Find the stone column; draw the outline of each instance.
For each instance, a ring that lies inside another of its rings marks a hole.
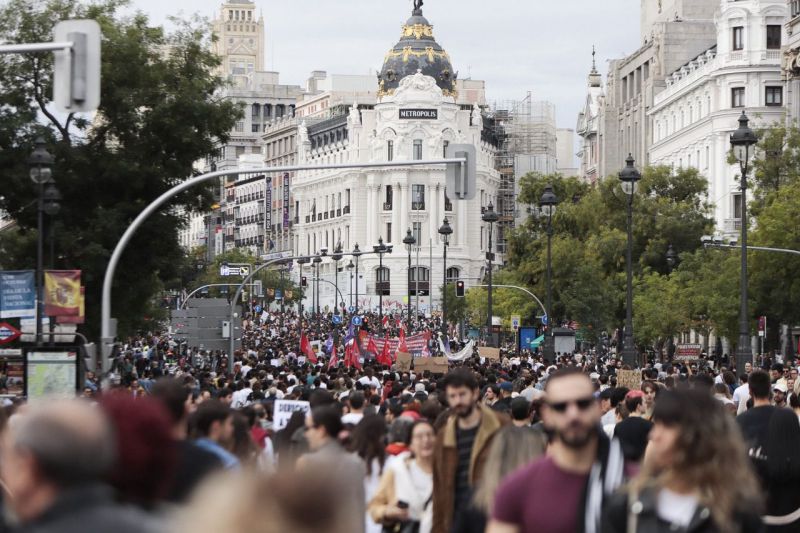
[[[440,216],[438,200],[439,195],[438,193],[439,185],[430,184],[428,187],[428,211],[430,215],[429,217],[430,233],[429,237],[435,242],[438,238],[438,226],[442,221]]]
[[[364,225],[365,225],[364,238],[367,242],[362,242],[358,243],[363,250],[372,237],[372,233],[374,230],[374,225],[372,222],[376,208],[373,196],[373,192],[374,188],[372,184],[368,184],[366,188],[366,212],[355,217],[355,226],[359,226],[359,221],[363,221]],[[351,209],[355,208],[351,205]],[[355,245],[357,241],[352,244]]]
[[[402,244],[402,240],[405,236],[407,230],[409,226],[409,213],[411,206],[411,202],[409,186],[408,184],[401,184],[399,187],[401,191],[401,200],[398,206],[400,210],[400,221],[399,226],[392,231],[395,234],[393,242],[396,247]]]

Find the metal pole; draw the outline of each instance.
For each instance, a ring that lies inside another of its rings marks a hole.
[[[338,281],[338,260],[334,261],[335,271],[335,285],[334,285],[336,293],[333,297],[336,299],[334,312],[335,316],[339,314],[340,304],[339,296]],[[343,303],[343,297],[340,302]]]
[[[494,284],[493,287],[496,288],[510,288],[519,290],[524,292],[533,298],[537,303],[542,310],[543,314],[547,314],[547,312],[544,305],[538,297],[534,294],[525,288],[514,285],[498,284]],[[488,285],[484,284],[479,284],[474,287],[488,287]],[[474,278],[465,278],[468,279],[476,279]]]
[[[447,276],[447,249],[448,243],[444,241],[443,246],[443,275],[444,281],[442,295],[442,330],[446,340],[447,338],[447,319],[446,298]]]
[[[737,375],[744,373],[745,363],[752,362],[752,349],[750,343],[749,318],[748,305],[747,244],[748,229],[747,218],[747,204],[746,197],[749,148],[746,148],[747,152],[741,167],[741,268],[740,291],[740,325],[739,340],[736,352]]]
[[[302,279],[303,263],[298,262],[299,268],[299,279],[300,289],[303,295],[299,299],[299,312],[298,316],[299,328],[301,332],[303,328],[303,300],[305,297],[305,287],[302,286]]]
[[[44,309],[43,301],[44,295],[44,277],[43,256],[44,238],[43,234],[44,228],[44,203],[43,196],[44,184],[39,182],[39,191],[37,203],[37,259],[36,282],[37,287],[36,310],[36,326],[35,337],[37,346],[42,346],[42,320]]]
[[[632,315],[633,297],[633,290],[632,285],[633,281],[632,268],[632,226],[633,222],[632,218],[633,190],[629,195],[627,214],[627,234],[626,273],[627,277],[626,296],[626,320],[622,355],[623,363],[632,367],[635,366],[637,356],[634,343]]]
[[[286,292],[284,282],[284,275],[285,271],[282,267],[280,270],[280,282],[282,294],[281,301],[281,327],[283,328],[285,324],[285,306]]]
[[[359,304],[358,300],[359,294],[359,255],[356,256],[355,267],[355,314],[358,314],[359,310]]]
[[[419,315],[419,296],[420,298],[419,289],[420,263],[419,262],[419,254],[421,247],[421,243],[420,243],[416,250],[416,271],[417,273],[415,285],[416,299],[416,306],[415,313],[418,321]],[[429,279],[428,281],[430,286],[430,270],[429,273]],[[412,326],[409,324],[409,328]]]
[[[111,309],[112,301],[111,293],[116,269],[128,244],[141,225],[162,206],[181,193],[214,178],[245,173],[238,169],[228,169],[203,174],[178,183],[149,204],[133,221],[120,238],[110,258],[104,275],[101,302],[101,354],[104,372],[109,370],[110,357],[116,332],[112,331]],[[330,170],[368,168],[397,168],[446,164],[466,164],[466,158],[452,158],[437,160],[415,160],[399,162],[365,163],[354,163],[335,165],[295,165],[279,167],[266,167],[246,170],[248,174],[261,173],[292,172],[310,170]]]
[[[494,347],[494,335],[492,329],[493,302],[492,269],[493,264],[492,261],[492,234],[493,224],[489,222],[488,250],[486,254],[488,261],[488,293],[487,326],[487,337],[490,347]]]
[[[13,53],[28,53],[54,51],[68,50],[73,48],[73,42],[70,41],[66,42],[33,43],[13,44],[8,44],[0,45],[0,54]]]
[[[193,295],[202,290],[206,288],[214,287],[233,286],[238,286],[238,283],[219,283],[215,284],[209,284],[203,285],[191,291],[183,301],[179,309],[183,309],[187,306],[188,301]]]
[[[411,285],[408,281],[410,280],[411,266],[411,248],[409,245],[408,252],[408,263],[407,286],[407,319],[410,328],[411,320]],[[415,278],[418,278],[419,274],[417,270]]]
[[[338,289],[339,288],[334,286],[334,283],[324,279],[325,278],[319,278],[318,280],[319,282],[326,283],[330,285],[335,287],[336,294],[340,297],[342,302],[344,301],[342,292]]]
[[[548,360],[553,360],[554,356],[554,340],[552,334],[548,335],[551,331],[552,317],[552,272],[551,253],[552,225],[552,213],[548,217],[547,240],[547,279],[546,308],[547,324],[545,325],[544,354]]]
[[[381,289],[378,291],[379,295],[379,317],[380,331],[383,331],[383,307],[382,303],[383,289],[381,285]],[[379,253],[379,271],[380,275],[383,275],[383,270],[382,261],[383,253]],[[377,288],[377,281],[376,286]]]

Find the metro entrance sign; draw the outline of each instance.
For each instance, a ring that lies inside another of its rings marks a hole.
[[[19,338],[22,334],[22,332],[16,328],[5,322],[1,322],[0,325],[0,344],[6,344],[11,342]]]

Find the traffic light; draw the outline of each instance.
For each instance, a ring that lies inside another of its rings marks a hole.
[[[464,281],[457,281],[456,284],[456,297],[464,297],[465,295],[465,286]]]
[[[301,276],[301,287],[307,287],[307,279],[304,275],[302,278]]]

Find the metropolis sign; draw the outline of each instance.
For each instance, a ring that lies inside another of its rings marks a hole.
[[[399,119],[429,119],[434,120],[438,119],[438,109],[399,109]]]

